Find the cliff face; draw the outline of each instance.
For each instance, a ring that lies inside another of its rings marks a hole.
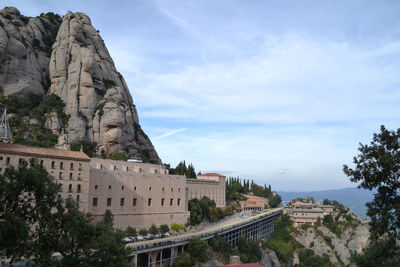
[[[136,156],[142,157],[146,161],[157,163],[161,162],[151,142],[140,126],[137,113],[127,86],[122,76],[116,69],[113,61],[100,35],[92,25],[89,17],[81,12],[74,13],[68,12],[62,19],[50,13],[34,18],[27,18],[21,15],[15,8],[7,7],[0,12],[0,56],[1,60],[0,71],[1,96],[26,96],[29,92],[52,95],[58,95],[65,104],[64,112],[69,116],[68,122],[63,124],[61,118],[54,112],[43,114],[47,119],[44,126],[48,128],[57,135],[64,129],[70,143],[86,140],[97,145],[96,150],[97,155],[104,153],[108,156],[117,151],[123,151],[131,157]]]

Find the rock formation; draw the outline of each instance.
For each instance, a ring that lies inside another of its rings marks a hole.
[[[29,18],[22,16],[18,10],[12,7],[7,7],[0,11],[0,95],[24,97],[29,93],[44,94],[57,94],[65,104],[64,112],[69,116],[68,124],[63,125],[62,121],[56,113],[42,114],[47,118],[44,126],[59,136],[63,128],[68,136],[68,142],[72,143],[84,140],[96,144],[96,155],[104,154],[108,156],[117,151],[122,151],[131,157],[142,157],[144,161],[162,163],[150,140],[140,127],[137,112],[127,86],[122,76],[116,69],[113,61],[103,41],[98,32],[91,24],[90,18],[86,14],[68,12],[62,19],[58,16],[51,13],[43,14],[35,18]]]

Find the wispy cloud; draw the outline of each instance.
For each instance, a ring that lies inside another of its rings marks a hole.
[[[154,140],[158,140],[171,136],[180,132],[182,132],[186,130],[186,128],[182,128],[180,129],[172,130],[165,133],[161,135],[154,138],[152,139]]]

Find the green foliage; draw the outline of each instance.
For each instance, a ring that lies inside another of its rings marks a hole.
[[[127,156],[124,152],[115,152],[111,155],[110,159],[115,160],[127,161],[128,157]]]
[[[316,267],[325,266],[329,265],[330,262],[328,257],[321,257],[317,255],[315,255],[313,250],[309,249],[301,249],[299,252],[299,258],[300,264],[297,266],[302,267]]]
[[[339,224],[335,223],[331,214],[328,214],[324,216],[323,221],[323,225],[325,225],[329,230],[340,238],[342,233],[342,229],[340,228]]]
[[[245,237],[243,235],[239,240],[237,245],[240,255],[241,261],[245,263],[252,263],[257,262],[262,259],[261,258],[261,253],[258,242],[257,241],[253,241],[247,242]]]
[[[59,96],[53,94],[44,96],[45,95],[29,93],[26,97],[0,97],[0,106],[6,107],[9,114],[15,114],[9,120],[10,125],[13,135],[14,143],[34,146],[49,147],[53,147],[57,142],[57,136],[48,129],[44,127],[44,125],[48,115],[54,110],[61,119],[64,125],[68,124],[69,116],[64,113],[63,109],[65,105]],[[29,119],[35,119],[38,124],[30,124]]]
[[[100,103],[96,108],[93,114],[97,114],[96,113],[98,110],[98,115],[100,119],[104,114],[104,107],[107,102],[108,101],[103,101],[105,102]]]
[[[170,165],[168,164],[165,165],[168,167],[169,171],[170,174],[185,175],[187,179],[188,178],[197,178],[197,177],[194,166],[190,163],[187,168],[186,166],[186,162],[184,161],[186,160],[182,161],[175,167],[177,168],[170,168]]]
[[[353,255],[351,259],[353,263],[360,267],[384,266],[387,267],[395,267],[400,266],[400,247],[396,245],[396,241],[392,238],[390,239],[383,239],[376,241],[371,242],[368,247],[364,249],[362,254]]]
[[[138,234],[136,228],[134,228],[130,226],[128,226],[125,230],[125,232],[124,236],[127,237],[136,237]]]
[[[169,232],[170,230],[168,225],[166,224],[161,224],[160,227],[160,233],[164,234],[165,233]]]
[[[149,233],[153,235],[155,235],[159,233],[159,230],[155,224],[152,224],[150,228],[149,229]]]
[[[70,146],[71,150],[76,151],[80,151],[81,147],[83,148],[83,152],[85,152],[89,157],[93,157],[95,155],[96,151],[97,144],[94,141],[93,143],[89,141],[84,140],[80,140],[82,141],[71,143]]]
[[[222,238],[217,235],[211,239],[210,244],[213,249],[214,252],[221,254],[226,259],[228,259],[230,255],[232,255],[233,250],[229,242],[224,241]]]
[[[275,222],[274,231],[272,235],[267,244],[268,248],[269,248],[275,251],[278,257],[282,260],[287,263],[291,257],[296,248],[300,248],[300,244],[289,234],[292,228],[292,223],[288,215],[284,214]]]
[[[207,260],[206,253],[206,245],[200,238],[196,237],[189,241],[188,247],[188,251],[191,257],[196,261],[200,262],[204,262]]]
[[[190,213],[190,218],[189,216],[188,223],[191,225],[197,225],[201,223],[202,221],[206,220],[210,220],[211,211],[216,205],[214,200],[212,200],[205,196],[202,196],[204,197],[200,200],[196,198],[190,200],[188,204]]]
[[[13,167],[7,168],[4,173],[0,175],[0,202],[3,207],[0,211],[0,251],[13,261],[34,257],[34,261],[40,266],[70,266],[74,265],[97,266],[101,265],[114,266],[125,265],[127,257],[127,252],[120,233],[113,230],[112,224],[100,222],[96,225],[92,224],[92,216],[88,213],[80,211],[76,202],[69,197],[65,202],[57,197],[60,187],[48,174],[42,165],[33,159],[30,163],[30,167],[24,161],[17,170]],[[60,253],[63,258],[52,258],[53,253]]]
[[[188,253],[185,253],[180,256],[181,257],[176,258],[175,262],[173,263],[173,267],[192,267],[193,265],[192,259]]]
[[[185,230],[185,226],[181,224],[173,223],[171,225],[171,230],[178,232],[179,231],[183,231]]]
[[[146,236],[148,232],[147,230],[143,228],[144,229],[140,229],[139,231],[139,235],[144,236]]]
[[[367,215],[371,218],[370,229],[373,240],[383,235],[388,235],[394,238],[400,238],[400,185],[399,181],[400,173],[400,159],[399,155],[400,147],[400,128],[395,131],[389,131],[382,124],[380,134],[374,134],[373,139],[369,145],[360,144],[359,150],[360,154],[353,158],[353,163],[356,165],[354,169],[350,168],[345,164],[343,168],[344,173],[350,178],[350,181],[359,183],[359,187],[371,190],[378,189],[372,201],[367,203],[368,210]]]

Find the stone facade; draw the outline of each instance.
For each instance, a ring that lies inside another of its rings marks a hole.
[[[184,176],[127,171],[125,170],[115,170],[90,168],[90,180],[89,197],[90,201],[89,210],[93,214],[96,221],[100,220],[102,216],[107,209],[111,210],[114,216],[114,226],[118,228],[123,229],[129,226],[140,228],[148,227],[153,223],[157,225],[174,223],[185,224],[190,214],[187,210],[186,195],[186,181]]]
[[[58,196],[64,199],[68,197],[75,199],[79,204],[80,209],[84,211],[88,211],[89,172],[89,163],[90,159],[85,153],[77,151],[69,151],[47,148],[35,147],[13,144],[0,143],[0,172],[3,173],[5,169],[10,166],[18,166],[23,159],[28,162],[32,158],[36,158],[46,169],[51,176],[53,176],[56,181],[62,185],[62,190]]]
[[[265,207],[265,200],[262,198],[249,198],[249,199],[242,201],[240,201],[240,205],[242,210],[263,210]]]
[[[225,207],[226,203],[226,189],[225,176],[218,174],[212,173],[210,174],[197,175],[197,179],[187,179],[188,196],[188,200],[195,198],[201,199],[204,195],[215,201],[217,207]]]

